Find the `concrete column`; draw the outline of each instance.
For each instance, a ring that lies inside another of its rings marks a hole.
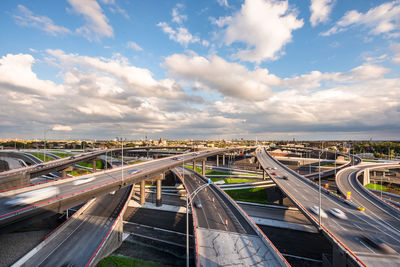
[[[145,182],[144,180],[140,182],[140,205],[144,205],[145,203]]]
[[[204,160],[206,159],[202,160],[202,176],[205,176],[205,171],[206,167],[205,169],[206,164],[206,160]]]
[[[193,164],[193,171],[197,172],[196,171],[196,162],[194,159]]]
[[[225,166],[225,154],[223,154],[222,159],[222,165]]]
[[[162,180],[164,179],[165,175],[165,173],[162,173],[160,176],[160,178],[156,180],[156,205],[157,207],[162,206]]]
[[[216,155],[216,166],[219,167],[219,155]]]
[[[362,182],[363,186],[364,186],[370,183],[370,173],[369,169],[365,169],[363,174],[363,178]]]
[[[267,171],[263,170],[263,180],[266,180],[266,172]]]
[[[93,171],[96,171],[96,159],[95,157],[92,161],[93,169]]]
[[[65,178],[67,175],[67,169],[63,169],[62,172],[62,178]]]

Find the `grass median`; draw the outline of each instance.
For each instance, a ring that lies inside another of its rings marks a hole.
[[[239,201],[252,202],[264,204],[269,204],[268,200],[267,199],[267,194],[265,188],[253,188],[249,189],[229,190],[224,191],[234,199],[234,200]]]
[[[160,264],[152,262],[124,256],[118,255],[111,255],[101,260],[97,265],[97,267],[137,267],[156,267],[165,266]]]

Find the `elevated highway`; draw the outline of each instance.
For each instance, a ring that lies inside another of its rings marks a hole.
[[[182,165],[184,161],[203,160],[210,156],[226,153],[237,150],[242,150],[245,148],[226,148],[194,153],[188,153],[183,155],[178,160],[172,157],[155,160],[130,166],[120,167],[105,171],[101,171],[91,174],[79,177],[68,179],[62,179],[41,184],[7,191],[0,193],[0,227],[13,226],[18,222],[28,219],[33,216],[47,214],[53,212],[60,212],[89,200],[94,197],[102,195],[119,189],[126,186],[146,180],[165,172],[177,166]],[[47,187],[53,187],[57,188],[58,193],[54,196],[39,200],[33,203],[18,205],[13,205],[7,204],[9,200],[14,199],[24,193]],[[78,180],[91,177],[95,178],[87,182],[76,184]],[[132,170],[139,170],[132,173]]]
[[[321,217],[321,224],[319,221],[319,216],[311,211],[312,206],[319,206],[319,187],[307,179],[282,165],[271,156],[262,148],[258,148],[256,152],[258,158],[263,168],[277,185],[295,204],[311,222],[323,232],[333,244],[332,260],[325,258],[324,260],[328,265],[337,266],[343,266],[347,265],[354,266],[358,265],[379,266],[399,266],[400,262],[399,251],[400,253],[400,232],[390,227],[380,223],[374,218],[356,209],[353,205],[349,205],[341,198],[332,194],[321,188],[321,202],[322,210],[326,211],[326,216]],[[379,247],[375,247],[364,240],[367,234],[370,241],[373,238],[382,238],[394,252],[387,254],[383,252]],[[345,213],[346,219],[333,216],[329,211],[336,207]],[[277,168],[274,172],[278,175],[274,175],[267,170],[271,167]],[[283,176],[287,177],[285,180]]]
[[[189,196],[190,201],[192,201],[192,213],[194,222],[197,258],[196,265],[199,266],[263,266],[287,266],[288,264],[284,258],[263,233],[237,205],[233,200],[215,185],[211,183],[192,198]],[[194,172],[187,169],[179,168],[175,172],[180,176],[188,192],[191,194],[198,188],[207,184],[205,178]]]

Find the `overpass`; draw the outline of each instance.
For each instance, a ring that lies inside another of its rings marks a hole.
[[[275,266],[287,266],[289,265],[272,243],[254,223],[233,200],[213,183],[207,185],[206,178],[189,169],[180,168],[174,171],[181,179],[188,193],[191,194],[195,191],[202,186],[207,186],[191,199],[191,195],[188,196],[192,204],[192,212],[194,229],[196,252],[196,266]]]
[[[41,184],[4,191],[0,194],[0,227],[17,227],[17,223],[21,222],[34,216],[44,216],[49,213],[60,212],[89,200],[94,197],[111,192],[132,184],[141,183],[141,188],[144,192],[144,181],[158,175],[162,175],[167,171],[173,168],[181,165],[185,162],[202,161],[203,170],[205,170],[205,159],[208,157],[233,151],[247,149],[242,147],[232,148],[218,149],[200,152],[183,154],[178,158],[170,157],[137,164],[132,166],[127,166],[115,168],[105,171],[101,171],[83,176],[67,179],[62,179]],[[9,200],[19,196],[24,193],[47,187],[56,187],[59,192],[54,197],[50,197],[30,204],[26,204],[18,206],[7,204]],[[77,181],[91,177],[95,179],[76,185]],[[161,183],[157,183],[157,191],[161,192]],[[97,156],[96,151],[87,156],[93,155]],[[144,203],[144,193],[142,198]],[[138,170],[133,173],[132,170]]]
[[[307,179],[284,166],[268,154],[265,149],[259,147],[256,152],[258,158],[263,168],[277,185],[293,202],[313,224],[321,230],[333,244],[332,260],[324,256],[324,264],[331,266],[355,266],[359,265],[366,266],[399,266],[400,262],[400,258],[398,254],[400,251],[400,245],[398,236],[400,232],[394,233],[393,230],[387,232],[389,228],[383,227],[373,218],[356,209],[354,205],[350,205],[343,199],[316,185]],[[370,238],[379,238],[383,235],[387,236],[389,234],[393,236],[388,244],[395,252],[392,254],[385,254],[380,249],[367,244],[365,240],[365,233]],[[311,211],[312,206],[318,206],[320,202],[319,193],[321,189],[321,204],[322,208],[329,216],[324,217],[319,220],[319,216]],[[347,219],[342,219],[334,216],[329,212],[334,208],[340,209],[346,215]],[[272,175],[267,169],[275,166],[277,175]],[[284,180],[283,176],[288,176]]]

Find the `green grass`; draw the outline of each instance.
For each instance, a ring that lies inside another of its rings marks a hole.
[[[234,200],[241,201],[252,202],[266,204],[270,204],[267,200],[267,194],[265,188],[253,188],[249,189],[229,190],[224,191],[234,199]]]
[[[53,158],[48,156],[47,154],[46,156],[46,160],[44,160],[44,158],[43,153],[30,152],[30,154],[31,154],[36,157],[43,161],[47,161],[45,162],[53,160]]]
[[[235,183],[239,183],[248,182],[259,181],[255,179],[235,179],[227,178],[223,179],[219,178],[211,178],[211,180],[215,182],[216,181],[223,180],[226,181],[224,182],[228,184]]]
[[[81,162],[77,164],[77,165],[90,168],[93,168],[93,164],[91,163],[85,162]],[[104,163],[100,160],[96,160],[96,169],[103,169],[104,167]]]
[[[165,266],[160,264],[148,261],[146,261],[134,258],[118,255],[111,255],[101,260],[97,265],[97,267],[134,267],[138,266],[143,267],[154,267]]]
[[[143,162],[142,160],[136,160],[138,161],[130,162],[129,161],[129,165],[132,165],[137,164]]]
[[[381,190],[382,187],[382,191],[385,191],[387,189],[385,185],[382,185],[382,186],[379,184],[377,184],[371,183],[364,186],[370,189],[379,190]]]
[[[258,176],[255,174],[234,174],[227,172],[216,171],[210,170],[206,170],[206,176],[209,175],[218,175],[235,176]],[[201,173],[202,171],[202,169],[201,168],[196,166],[196,172]],[[190,169],[193,170],[193,166],[187,165],[185,165],[185,167]]]

